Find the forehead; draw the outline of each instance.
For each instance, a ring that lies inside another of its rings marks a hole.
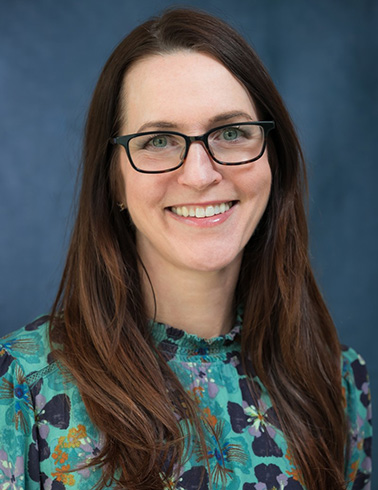
[[[166,54],[159,54],[150,56],[139,61],[132,66],[125,77],[122,92],[122,107],[125,130],[130,132],[137,131],[139,127],[149,121],[168,121],[180,126],[183,131],[186,126],[193,128],[193,125],[205,126],[208,120],[215,117],[219,114],[233,111],[247,112],[252,119],[256,119],[256,112],[250,95],[238,79],[223,65],[217,60],[206,54],[188,51],[182,51]]]

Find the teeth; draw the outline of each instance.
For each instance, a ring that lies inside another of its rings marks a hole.
[[[197,207],[192,206],[188,207],[184,206],[178,207],[171,207],[172,212],[173,212],[179,216],[188,217],[194,217],[199,218],[210,217],[215,215],[222,214],[230,209],[232,205],[232,202],[226,202],[228,203],[223,203],[212,206],[212,205],[206,207],[196,206]]]
[[[208,206],[206,209],[206,217],[210,217],[214,215],[215,214],[214,211],[214,207],[212,206]]]

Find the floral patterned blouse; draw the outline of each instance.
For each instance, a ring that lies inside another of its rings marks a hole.
[[[195,449],[189,462],[180,469],[180,478],[170,486],[179,490],[193,490],[198,488],[202,469],[206,468],[200,489],[208,489],[211,480],[214,490],[298,490],[305,489],[294,465],[284,436],[278,427],[268,394],[259,380],[255,378],[259,403],[254,403],[248,389],[240,358],[240,337],[241,321],[239,316],[234,327],[227,335],[206,340],[169,326],[157,323],[151,324],[154,339],[186,389],[193,394],[213,430],[207,439],[207,454]],[[50,355],[47,333],[47,317],[42,317],[22,329],[5,337],[0,346],[0,489],[34,490],[41,489],[57,490],[72,489],[88,490],[99,481],[99,468],[83,469],[69,473],[65,471],[82,465],[101,450],[101,435],[89,418],[76,385],[68,381]],[[342,357],[342,381],[347,403],[346,409],[350,426],[345,475],[348,490],[370,490],[371,454],[371,411],[369,385],[365,362],[354,350],[345,348]]]

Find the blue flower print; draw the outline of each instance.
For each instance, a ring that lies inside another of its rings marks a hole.
[[[32,406],[29,389],[24,376],[23,372],[19,366],[15,366],[15,376],[16,384],[11,380],[9,380],[5,377],[2,378],[2,382],[0,386],[0,399],[10,400],[14,401],[8,410],[8,413],[15,424],[16,430],[20,429],[25,434],[30,430],[29,421],[29,410],[32,410]]]

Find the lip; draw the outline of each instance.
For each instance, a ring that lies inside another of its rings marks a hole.
[[[235,211],[238,206],[239,201],[208,201],[208,202],[188,204],[188,203],[180,205],[174,207],[188,206],[187,207],[191,206],[195,207],[196,206],[203,207],[220,204],[226,202],[231,202],[233,203],[230,209],[221,214],[216,215],[208,217],[199,218],[193,217],[187,216],[189,217],[180,216],[175,213],[171,211],[171,207],[166,208],[166,212],[169,213],[169,216],[181,223],[201,228],[207,228],[216,226],[221,224],[225,222]]]
[[[219,205],[223,203],[228,203],[230,202],[235,203],[238,201],[230,199],[225,199],[223,200],[212,201],[200,202],[191,202],[193,203],[188,202],[184,203],[174,204],[173,205],[168,207],[167,209],[174,207],[184,207],[182,206],[189,207],[194,207],[198,206],[199,207],[203,207]]]

